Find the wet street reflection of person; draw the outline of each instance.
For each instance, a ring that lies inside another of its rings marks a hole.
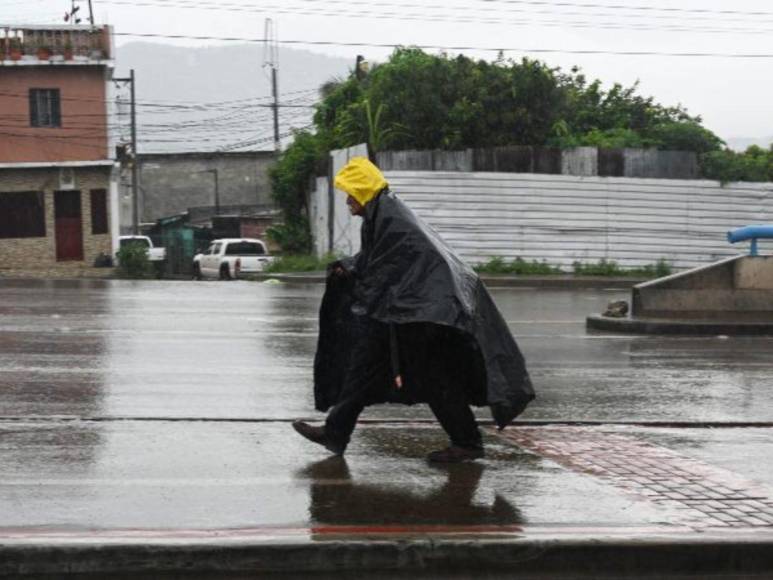
[[[499,311],[476,273],[427,225],[392,192],[378,168],[365,158],[353,158],[335,177],[335,186],[346,193],[351,214],[362,217],[361,250],[356,256],[332,263],[320,311],[320,333],[315,363],[315,405],[318,411],[329,411],[324,427],[317,427],[298,420],[292,425],[299,434],[340,456],[345,452],[361,412],[369,405],[386,402],[410,404],[427,403],[451,441],[448,447],[428,454],[429,461],[447,463],[478,459],[484,456],[482,438],[470,406],[489,406],[500,430],[507,426],[535,396],[523,357]]]
[[[446,465],[438,468],[438,472],[446,475],[446,481],[436,489],[423,493],[395,484],[360,484],[353,480],[346,460],[342,457],[330,457],[312,464],[297,474],[297,478],[310,480],[310,517],[312,526],[388,526],[392,525],[409,526],[518,526],[524,522],[521,512],[498,493],[490,504],[475,502],[475,496],[486,466],[473,462]]]

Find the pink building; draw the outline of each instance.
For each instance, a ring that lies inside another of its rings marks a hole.
[[[79,268],[92,265],[100,254],[112,254],[113,242],[118,234],[117,168],[111,134],[113,51],[110,28],[85,26],[0,26],[0,277],[4,269],[24,269]]]

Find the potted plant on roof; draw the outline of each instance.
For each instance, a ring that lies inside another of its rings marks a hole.
[[[49,45],[45,41],[41,41],[37,47],[37,58],[40,60],[49,60],[51,56],[51,49]]]
[[[4,61],[6,58],[6,43],[5,39],[0,38],[0,61]]]
[[[73,60],[74,56],[74,52],[72,43],[70,39],[71,38],[67,38],[63,47],[63,53],[64,59],[68,61]]]
[[[22,58],[23,52],[21,42],[18,37],[14,37],[9,40],[9,55],[12,61],[17,61]]]

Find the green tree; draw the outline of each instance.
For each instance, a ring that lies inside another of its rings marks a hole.
[[[310,237],[308,223],[307,195],[311,180],[315,176],[318,163],[321,158],[321,151],[318,137],[307,131],[300,131],[295,134],[293,143],[283,152],[277,162],[269,171],[273,199],[278,203],[282,213],[283,223],[269,229],[268,235],[285,250],[291,252],[308,252],[310,248]]]
[[[317,163],[331,150],[368,142],[371,153],[381,150],[480,148],[513,145],[573,147],[583,145],[611,148],[624,147],[652,147],[688,150],[707,155],[719,152],[722,141],[701,125],[701,118],[690,116],[682,106],[668,107],[640,94],[638,83],[628,87],[616,84],[605,90],[599,80],[590,81],[576,68],[566,72],[532,59],[506,60],[501,55],[493,62],[443,54],[432,55],[416,48],[397,48],[386,62],[374,66],[364,78],[334,79],[320,87],[321,102],[317,106],[314,118],[315,132],[299,132],[294,143],[283,153],[271,177],[274,195],[283,212],[284,225],[271,231],[274,238],[288,248],[308,248],[309,236],[301,234],[306,226],[306,189]],[[709,157],[707,167],[724,163],[724,159]],[[750,164],[759,167],[761,160]]]

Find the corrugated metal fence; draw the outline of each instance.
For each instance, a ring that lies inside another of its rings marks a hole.
[[[650,264],[663,257],[678,269],[704,264],[721,257],[737,254],[746,249],[731,246],[726,240],[726,232],[735,227],[757,223],[773,223],[773,184],[730,184],[724,187],[716,182],[655,179],[608,178],[534,174],[398,171],[388,171],[386,175],[394,191],[431,225],[470,263],[480,263],[498,255],[507,259],[545,260],[569,270],[574,261],[591,262],[607,259],[629,267]]]

